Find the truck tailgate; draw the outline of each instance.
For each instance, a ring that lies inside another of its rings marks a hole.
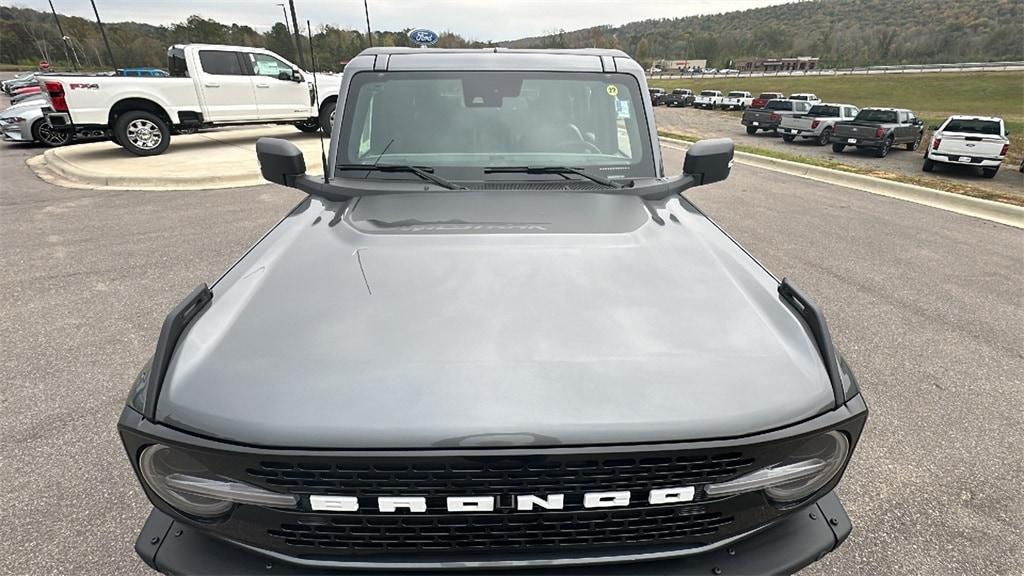
[[[998,136],[990,136],[967,133],[943,132],[940,137],[941,141],[937,151],[944,154],[977,157],[989,157],[994,158],[999,156],[1006,141]]]
[[[795,129],[808,131],[812,129],[811,125],[814,118],[809,116],[784,116],[781,121],[781,127],[785,129]]]

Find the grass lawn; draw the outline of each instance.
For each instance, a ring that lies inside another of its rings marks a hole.
[[[1002,117],[1011,133],[1011,149],[1007,163],[1019,163],[1024,153],[1024,71],[1008,72],[896,74],[884,75],[854,75],[830,77],[768,77],[752,78],[651,80],[649,85],[668,89],[680,87],[698,91],[703,89],[732,90],[746,90],[755,94],[766,91],[779,91],[787,93],[813,92],[826,102],[850,103],[860,107],[881,106],[911,109],[929,125],[939,124],[948,116],[954,114],[969,114]]]

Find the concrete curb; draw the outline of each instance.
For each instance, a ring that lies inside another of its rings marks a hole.
[[[25,162],[43,181],[69,188],[104,190],[168,191],[221,189],[261,185],[266,183],[261,176],[255,154],[255,140],[261,136],[289,138],[302,135],[286,127],[264,127],[249,129],[176,136],[177,142],[164,155],[149,157],[132,157],[109,142],[99,142],[49,149]],[[307,138],[295,141],[305,152],[308,174],[322,173],[318,140]]]
[[[95,189],[153,191],[166,190],[184,190],[217,189],[252,186],[264,183],[256,167],[248,174],[220,175],[214,179],[206,178],[199,179],[191,175],[163,175],[158,179],[141,176],[125,176],[99,173],[67,160],[56,152],[60,149],[52,149],[30,159],[27,163],[38,175],[44,170],[50,173],[51,181],[69,187]]]
[[[786,160],[737,151],[735,155],[735,161],[747,165],[784,173],[808,179],[898,199],[1019,228],[1024,229],[1024,207],[942,191],[916,185],[908,184]],[[668,138],[659,138],[664,142],[670,142],[685,150],[691,142]]]

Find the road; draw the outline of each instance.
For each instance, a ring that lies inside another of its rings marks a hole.
[[[815,575],[884,574],[1024,574],[1024,499],[1019,488],[1024,471],[1018,442],[1024,437],[1024,357],[1020,328],[1024,323],[1024,233],[1015,229],[912,204],[738,165],[729,181],[691,192],[692,198],[777,275],[790,277],[823,305],[839,345],[857,371],[872,411],[865,435],[839,492],[856,526],[848,544],[805,573]],[[6,305],[0,318],[0,445],[3,500],[0,510],[1,573],[20,576],[40,574],[131,575],[146,573],[131,547],[149,508],[120,447],[114,426],[132,379],[151,351],[164,313],[197,283],[211,282],[299,199],[294,191],[271,186],[202,192],[102,192],[56,188],[39,181],[23,164],[37,149],[0,146],[0,280]],[[678,151],[664,151],[670,166],[682,165]]]
[[[851,148],[841,153],[834,153],[830,146],[819,146],[809,140],[798,139],[791,143],[785,143],[779,136],[769,132],[759,132],[755,135],[748,135],[740,122],[742,113],[704,110],[692,108],[671,108],[660,106],[655,109],[656,122],[659,130],[697,136],[703,138],[727,137],[742,145],[753,146],[845,164],[867,170],[879,170],[932,181],[942,180],[964,184],[1012,195],[1024,200],[1024,175],[1009,161],[1005,162],[993,179],[985,179],[978,168],[955,166],[940,166],[932,173],[924,173],[921,169],[923,162],[923,147],[915,152],[909,152],[900,147],[893,149],[885,159],[876,158],[870,151],[859,151]]]

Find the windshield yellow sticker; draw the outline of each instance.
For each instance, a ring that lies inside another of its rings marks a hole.
[[[606,90],[609,95],[614,97],[617,96],[618,92],[617,86],[613,85],[608,85],[606,89]]]

